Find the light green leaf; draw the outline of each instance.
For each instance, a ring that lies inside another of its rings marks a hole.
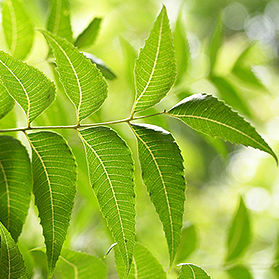
[[[130,150],[122,139],[112,130],[106,127],[95,127],[82,130],[79,133],[85,147],[88,164],[91,183],[96,195],[102,212],[113,235],[115,240],[118,244],[122,258],[125,264],[127,274],[129,272],[132,260],[135,237],[135,207],[134,176],[134,168]]]
[[[32,164],[34,181],[33,192],[35,196],[35,202],[38,208],[46,244],[49,272],[52,273],[59,256],[63,243],[65,240],[72,210],[76,191],[76,181],[77,177],[75,159],[70,148],[64,139],[58,133],[49,132],[40,132],[32,133],[27,135],[32,149]]]
[[[107,272],[107,268],[105,264],[101,260],[96,257],[84,253],[68,250],[70,249],[62,249],[61,254],[57,263],[54,274],[54,278],[61,279],[106,279]]]
[[[181,271],[179,276],[178,279],[210,279],[211,277],[200,267],[196,265],[192,264],[182,264],[178,265],[181,266]]]
[[[2,18],[2,22],[4,33],[11,55],[19,59],[24,59],[29,52],[33,44],[34,32],[34,28],[32,23],[22,3],[18,0],[7,0],[3,3]]]
[[[40,31],[43,33],[53,50],[56,58],[56,62],[58,66],[57,70],[60,76],[60,80],[68,96],[76,107],[78,123],[99,109],[107,97],[107,84],[99,70],[81,53],[70,43],[64,39],[62,39],[46,31]]]
[[[180,119],[193,129],[204,133],[213,137],[219,137],[230,142],[256,148],[271,154],[277,162],[277,158],[275,154],[265,141],[261,137],[252,126],[223,102],[210,95],[204,94],[196,94],[186,98],[172,108],[167,113],[168,115],[176,117]]]
[[[179,148],[171,134],[159,127],[148,125],[131,125],[132,129],[137,137],[138,145],[139,158],[141,166],[143,180],[146,186],[152,202],[154,205],[163,225],[168,245],[170,258],[170,266],[172,265],[180,239],[183,215],[184,211],[185,191],[185,185],[183,161]]]
[[[79,48],[82,48],[93,45],[93,44],[95,41],[99,32],[100,27],[102,20],[102,18],[94,18],[89,24],[86,28],[77,38],[74,44],[76,46]]]
[[[55,88],[54,83],[47,79],[47,77],[41,72],[35,68],[24,63],[16,59],[4,52],[0,50],[0,77],[4,85],[8,91],[11,96],[16,100],[25,112],[27,116],[28,123],[30,123],[44,111],[53,101],[55,97]]]
[[[73,37],[71,25],[70,15],[69,4],[69,0],[52,0],[51,9],[48,20],[47,26],[47,30],[54,34],[58,36],[66,39],[70,42],[73,42]]]
[[[30,159],[24,146],[15,138],[8,136],[0,136],[0,220],[10,232],[16,243],[20,234],[27,215],[30,202],[32,186],[32,179]]]
[[[119,249],[115,246],[115,255],[116,265],[117,271],[119,278],[124,279],[124,278],[131,279],[167,279],[166,274],[163,269],[161,265],[155,257],[151,253],[148,249],[139,243],[136,243],[134,249],[134,254],[133,261],[130,273],[129,273],[128,277],[125,277],[125,267],[122,260],[120,256]]]
[[[238,209],[231,223],[231,224],[228,236],[227,245],[227,249],[226,262],[228,262],[237,259],[246,249],[249,244],[251,239],[250,222],[249,216],[243,200],[241,197]]]
[[[14,101],[10,95],[9,94],[7,90],[0,81],[0,119],[4,117],[14,106]]]
[[[1,248],[0,251],[0,278],[3,279],[27,279],[27,275],[26,270],[22,256],[17,246],[14,241],[9,232],[1,222],[0,223]]]
[[[250,272],[247,268],[247,267],[240,265],[238,265],[226,270],[229,275],[231,279],[253,279],[253,278]]]
[[[172,36],[166,9],[164,6],[156,21],[143,49],[141,49],[138,60],[136,61],[135,70],[136,86],[137,94],[133,109],[134,112],[138,112],[151,107],[158,103],[168,92],[174,83],[176,72],[176,68],[174,50]]]

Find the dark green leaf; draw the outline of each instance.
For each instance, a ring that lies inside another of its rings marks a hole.
[[[237,265],[227,270],[227,272],[229,275],[231,279],[253,279],[253,278],[249,270],[245,267],[241,265]]]
[[[137,137],[138,145],[139,158],[141,166],[143,180],[146,186],[152,202],[154,205],[163,225],[169,249],[170,261],[170,266],[172,265],[180,239],[183,215],[184,211],[185,191],[185,186],[183,160],[178,146],[170,133],[157,126],[145,125],[131,125],[132,129]]]
[[[178,266],[181,266],[181,271],[179,276],[178,279],[210,279],[211,277],[200,267],[193,264],[181,264]]]
[[[261,137],[252,126],[223,102],[210,95],[204,94],[196,94],[186,98],[169,110],[167,114],[176,117],[180,119],[192,128],[196,130],[204,133],[213,137],[219,137],[230,142],[244,145],[245,146],[250,146],[266,152],[272,155],[277,163],[277,158],[275,154],[265,141]]]
[[[46,244],[49,272],[52,273],[59,256],[63,243],[65,240],[72,210],[76,191],[76,163],[70,148],[64,139],[58,133],[48,132],[39,132],[28,134],[28,138],[32,149],[32,164],[34,181],[33,192],[35,196],[35,202],[38,208]]]
[[[7,90],[0,81],[0,119],[4,117],[14,106],[14,101],[10,95],[9,94]]]
[[[0,220],[10,232],[16,243],[20,234],[27,215],[30,202],[32,186],[32,179],[30,159],[24,146],[15,138],[8,136],[0,136]]]

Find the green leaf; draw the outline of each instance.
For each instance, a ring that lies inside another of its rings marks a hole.
[[[55,88],[54,83],[49,80],[44,74],[35,68],[24,63],[16,59],[4,52],[0,50],[0,76],[4,86],[5,86],[9,93],[19,104],[25,112],[27,116],[28,123],[30,123],[44,111],[53,101],[55,97]]]
[[[27,279],[27,275],[26,270],[22,256],[20,253],[18,248],[14,241],[9,232],[1,222],[0,223],[1,246],[0,255],[0,278],[3,279]]]
[[[24,146],[15,138],[8,136],[0,136],[0,210],[0,220],[10,232],[16,243],[20,234],[27,215],[30,202],[32,186],[32,179],[30,159]]]
[[[133,125],[131,126],[137,138],[138,144],[139,159],[141,166],[143,180],[146,186],[152,202],[154,205],[163,225],[168,245],[170,258],[170,266],[172,265],[180,239],[183,215],[184,211],[185,191],[185,185],[183,161],[179,148],[171,134],[159,127],[150,125]]]
[[[226,270],[229,275],[231,279],[240,279],[238,278],[245,279],[251,279],[253,278],[250,272],[246,267],[241,265],[238,265]]]
[[[54,34],[58,36],[66,39],[70,42],[73,42],[73,37],[71,25],[70,15],[69,4],[69,0],[52,0],[51,10],[49,16],[47,26],[47,30]]]
[[[14,106],[14,101],[10,95],[9,94],[7,90],[0,81],[0,119],[4,117]]]
[[[74,44],[76,46],[79,48],[82,48],[93,45],[93,44],[95,41],[99,32],[100,27],[102,20],[102,18],[94,18],[86,28],[77,38]]]
[[[63,243],[65,240],[72,210],[76,191],[76,176],[77,176],[75,159],[70,148],[64,139],[57,133],[47,131],[32,133],[27,135],[32,149],[32,164],[34,181],[33,190],[35,197],[35,202],[38,208],[46,244],[49,272],[52,273],[59,256]]]
[[[3,3],[2,18],[2,22],[4,33],[11,55],[19,59],[24,59],[29,52],[33,44],[34,34],[34,28],[32,23],[22,3],[18,0],[7,0]]]
[[[277,163],[277,158],[275,154],[265,141],[261,137],[252,126],[223,102],[220,101],[216,98],[210,95],[204,94],[196,94],[186,98],[169,110],[167,114],[178,118],[187,124],[187,125],[196,130],[204,133],[213,137],[219,137],[230,142],[259,149],[272,155]]]
[[[122,260],[120,256],[119,249],[115,248],[115,253],[116,265],[117,271],[119,278],[124,279],[124,278],[131,279],[167,279],[166,274],[163,269],[161,265],[155,257],[151,253],[148,249],[139,243],[136,243],[134,249],[134,256],[132,265],[131,270],[128,276],[129,277],[125,277],[125,267]]]
[[[62,249],[54,274],[54,278],[65,279],[106,279],[107,272],[107,268],[105,264],[101,260],[96,257],[84,253],[68,250],[70,249]]]
[[[136,86],[137,94],[133,109],[134,112],[138,112],[151,107],[158,103],[169,91],[174,83],[176,72],[176,68],[174,50],[172,36],[166,9],[164,6],[156,21],[143,49],[141,49],[138,60],[136,61],[135,70]]]
[[[196,265],[192,264],[181,264],[178,266],[182,266],[181,271],[179,276],[178,279],[210,279],[211,277],[200,267]]]
[[[118,244],[126,269],[126,273],[128,274],[132,262],[133,250],[135,239],[135,209],[134,174],[134,168],[130,150],[122,139],[112,129],[105,127],[95,127],[82,130],[79,133],[85,147],[88,164],[91,183],[96,195],[102,212],[113,235],[115,240]]]
[[[243,200],[241,197],[238,209],[231,223],[231,225],[229,231],[227,243],[227,249],[226,262],[228,262],[237,259],[246,249],[251,239],[250,222],[249,216]]]
[[[43,33],[53,50],[56,58],[56,62],[58,66],[57,70],[60,76],[60,80],[64,87],[66,93],[75,106],[77,111],[78,123],[99,109],[107,97],[107,84],[99,70],[81,53],[70,43],[64,39],[62,39],[46,31],[40,31]]]

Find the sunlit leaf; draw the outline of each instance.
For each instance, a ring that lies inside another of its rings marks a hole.
[[[231,279],[253,279],[253,278],[250,272],[247,267],[240,265],[238,265],[226,270],[229,275]]]
[[[0,136],[0,219],[1,221],[9,231],[16,243],[22,229],[22,227],[25,221],[27,214],[30,202],[32,186],[32,180],[30,159],[24,146],[15,138],[8,136]]]
[[[95,127],[86,129],[80,131],[80,135],[85,147],[89,169],[89,173],[92,186],[95,192],[102,212],[118,246],[125,265],[127,274],[132,263],[133,250],[135,239],[135,197],[133,175],[134,168],[130,150],[122,139],[111,129],[104,127]]]
[[[185,186],[183,160],[178,146],[170,133],[157,126],[145,125],[139,124],[141,125],[132,125],[132,128],[137,138],[139,158],[141,166],[143,180],[147,188],[147,190],[163,225],[169,249],[170,261],[170,267],[172,264],[176,253],[180,238],[184,208],[185,194]]]
[[[276,155],[268,145],[256,131],[254,127],[253,127],[223,102],[210,95],[204,94],[196,94],[186,98],[169,110],[166,114],[179,118],[189,126],[194,129],[214,137],[219,137],[230,142],[256,148],[271,154],[275,159],[277,161]]]
[[[56,58],[56,62],[58,66],[57,70],[60,76],[61,83],[63,84],[65,91],[75,106],[77,111],[78,123],[89,116],[97,110],[98,110],[105,100],[107,96],[107,84],[99,70],[81,53],[70,43],[64,39],[62,39],[48,32],[40,31],[43,33],[53,50]]]
[[[120,279],[125,279],[123,278],[132,279],[167,279],[166,274],[163,269],[161,265],[155,257],[151,253],[148,249],[139,243],[136,243],[134,249],[134,256],[132,265],[131,270],[127,278],[125,275],[125,268],[117,246],[115,248],[115,256],[117,272]]]
[[[19,59],[24,59],[32,47],[34,35],[34,28],[32,23],[22,3],[18,0],[7,0],[3,3],[2,10],[2,20],[3,28],[5,36],[11,55]]]
[[[7,90],[2,84],[0,81],[0,119],[4,117],[14,106],[14,101],[12,97],[9,94]]]
[[[176,68],[172,36],[166,9],[164,6],[153,27],[143,49],[141,49],[138,60],[136,62],[135,68],[136,88],[137,92],[134,107],[134,111],[137,112],[144,110],[153,106],[159,102],[168,92],[174,83],[176,72]]]
[[[180,264],[181,268],[180,274],[178,278],[179,279],[210,279],[211,277],[200,267],[196,265],[192,264]]]
[[[231,261],[237,259],[245,250],[249,244],[251,239],[250,222],[248,213],[243,200],[241,197],[238,209],[231,223],[227,242],[227,249],[226,262]]]
[[[82,48],[93,45],[96,39],[99,32],[100,26],[101,26],[102,18],[94,18],[89,24],[86,28],[77,38],[74,44],[76,46],[79,48]]]
[[[27,116],[28,122],[29,124],[46,109],[53,101],[55,97],[55,86],[45,75],[35,68],[24,63],[16,59],[4,52],[0,50],[0,77],[4,85],[8,91],[11,96],[16,100],[25,112]]]
[[[1,222],[0,223],[1,248],[0,251],[0,278],[3,279],[27,279],[27,275],[26,270],[22,256],[17,246],[14,241],[9,232]]]
[[[51,5],[51,9],[48,20],[47,26],[47,30],[54,34],[58,36],[66,39],[70,42],[73,42],[73,37],[71,25],[70,15],[69,4],[69,0],[51,0],[52,4]]]
[[[33,192],[35,196],[35,202],[38,208],[46,244],[49,272],[52,273],[59,256],[63,243],[66,237],[75,196],[76,190],[76,163],[70,148],[64,139],[57,133],[47,131],[32,133],[27,135],[32,149],[32,165],[34,181]]]
[[[62,249],[61,254],[57,263],[54,274],[54,278],[61,279],[101,279],[105,279],[107,274],[107,268],[105,264],[101,260],[96,257],[84,253],[68,250],[70,249]]]

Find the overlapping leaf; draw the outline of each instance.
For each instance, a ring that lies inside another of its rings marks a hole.
[[[62,249],[61,254],[56,267],[54,274],[54,278],[65,279],[106,279],[107,269],[106,265],[102,261],[96,257],[84,253],[72,251],[68,249]]]
[[[137,112],[141,111],[153,106],[161,100],[168,92],[174,83],[176,72],[176,67],[174,53],[174,49],[172,40],[172,36],[166,9],[164,6],[153,27],[143,49],[141,49],[138,60],[136,62],[135,68],[136,86],[137,94],[134,106],[134,111]]]
[[[135,234],[135,197],[133,175],[133,163],[130,150],[122,139],[111,129],[104,127],[96,127],[85,129],[80,131],[80,136],[83,141],[86,150],[86,154],[89,168],[90,179],[98,200],[102,212],[115,239],[118,244],[126,269],[126,273],[129,272],[132,260]]]
[[[200,267],[196,265],[192,264],[182,264],[178,265],[181,266],[181,271],[179,276],[178,279],[210,279],[211,277]]]
[[[178,118],[194,129],[214,137],[219,137],[225,140],[235,143],[256,148],[271,154],[277,162],[277,158],[275,154],[272,150],[251,125],[247,122],[223,102],[210,95],[202,94],[196,94],[186,98],[169,110],[167,114]]]
[[[70,148],[66,142],[59,134],[52,132],[37,132],[28,134],[29,141],[32,149],[32,163],[34,182],[33,190],[35,197],[35,202],[38,208],[46,244],[49,271],[51,275],[57,261],[64,241],[66,237],[75,196],[76,190],[76,163]]]
[[[32,47],[34,35],[34,28],[32,23],[22,3],[18,0],[6,0],[3,4],[2,16],[2,20],[3,28],[6,39],[11,55],[19,59],[24,59]]]
[[[52,0],[51,9],[48,20],[47,26],[47,30],[54,34],[66,39],[70,42],[73,42],[73,37],[71,25],[70,15],[69,4],[69,0]]]
[[[11,96],[16,100],[25,112],[27,116],[28,123],[30,123],[46,109],[53,101],[55,97],[55,87],[53,83],[42,73],[38,70],[33,67],[26,64],[16,59],[4,52],[0,50],[0,77],[4,85],[8,91]]]
[[[12,109],[14,105],[14,101],[10,95],[9,94],[7,90],[0,81],[0,119],[2,118]]]
[[[1,222],[0,223],[1,248],[0,251],[0,278],[3,279],[27,279],[26,267],[25,267],[23,259],[16,244],[15,243],[9,232]]]
[[[64,39],[62,39],[48,32],[42,31],[42,32],[48,41],[54,52],[56,58],[56,62],[58,67],[57,70],[60,76],[60,79],[68,96],[74,104],[77,110],[78,122],[89,116],[97,110],[98,110],[105,100],[107,96],[107,84],[102,75],[96,67],[70,43]]]
[[[185,191],[185,186],[183,160],[179,148],[171,134],[159,127],[147,125],[132,125],[132,128],[138,140],[138,146],[139,158],[141,166],[143,180],[146,186],[152,202],[155,206],[157,212],[163,225],[169,249],[170,259],[170,266],[174,259],[179,242],[181,233],[182,221],[184,211]]]
[[[27,214],[30,202],[32,186],[32,180],[30,159],[24,146],[15,138],[8,136],[0,136],[0,219],[1,221],[9,231],[16,243],[22,229],[22,227],[25,221]]]

